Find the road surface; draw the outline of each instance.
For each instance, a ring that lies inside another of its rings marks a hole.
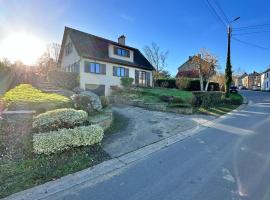
[[[242,110],[234,113],[228,118],[211,128],[208,128],[193,136],[183,141],[179,142],[153,154],[111,177],[99,183],[90,186],[80,186],[71,190],[55,196],[54,199],[117,200],[228,200],[246,199],[251,200],[270,200],[270,93],[243,91],[242,93],[249,99],[249,105]]]

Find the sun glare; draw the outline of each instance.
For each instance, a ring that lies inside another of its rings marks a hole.
[[[44,52],[45,48],[45,43],[41,40],[34,36],[26,33],[21,32],[19,33],[13,33],[6,37],[0,44],[0,57],[2,58],[6,58],[13,62],[19,60],[26,64],[30,65],[35,63],[40,55]]]

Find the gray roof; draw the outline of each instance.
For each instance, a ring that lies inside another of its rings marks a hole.
[[[64,49],[63,44],[66,39],[67,35],[69,35],[71,40],[72,40],[73,44],[79,55],[80,56],[87,58],[92,59],[124,65],[149,70],[155,70],[155,69],[139,50],[135,48],[124,45],[122,45],[116,42],[100,37],[90,34],[74,29],[67,27],[65,27],[64,35],[61,48],[60,55],[60,60],[59,58],[60,61],[63,55],[64,51]],[[134,52],[134,62],[131,62],[113,58],[109,57],[108,47],[110,43],[111,44],[131,50]]]

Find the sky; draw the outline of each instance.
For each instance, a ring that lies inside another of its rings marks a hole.
[[[153,42],[157,43],[163,51],[169,50],[167,61],[168,66],[167,69],[172,75],[175,75],[178,67],[186,61],[190,55],[197,54],[201,48],[206,48],[218,57],[221,72],[224,68],[226,63],[227,42],[226,27],[220,21],[211,11],[208,6],[206,0],[131,0],[125,1],[119,0],[18,0],[0,0],[0,58],[5,56],[6,49],[10,41],[15,41],[16,33],[30,35],[29,42],[37,45],[25,47],[25,49],[36,49],[42,44],[54,42],[61,43],[63,35],[64,27],[67,26],[115,41],[122,34],[126,35],[126,44],[139,49],[143,52],[144,45],[149,45]],[[241,18],[233,24],[233,33],[244,33],[236,30],[240,27],[251,26],[265,24],[270,24],[270,0],[217,0],[222,8],[227,17],[231,20],[239,16]],[[232,52],[231,56],[233,69],[237,71],[240,67],[241,71],[251,72],[254,70],[261,72],[267,68],[270,64],[270,50],[259,48],[232,40]],[[270,32],[261,32],[263,33],[244,35],[235,35],[234,37],[247,42],[270,49]],[[10,42],[13,44],[10,48],[16,48],[16,42]],[[270,26],[266,26],[263,30],[270,30]],[[213,5],[215,0],[209,0]],[[24,40],[28,41],[26,36]]]

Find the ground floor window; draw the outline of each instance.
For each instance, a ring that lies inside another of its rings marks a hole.
[[[138,85],[145,86],[149,86],[147,87],[151,86],[151,72],[140,70],[135,70],[135,84]]]
[[[139,74],[139,85],[146,85],[146,72],[142,71],[140,71]]]

